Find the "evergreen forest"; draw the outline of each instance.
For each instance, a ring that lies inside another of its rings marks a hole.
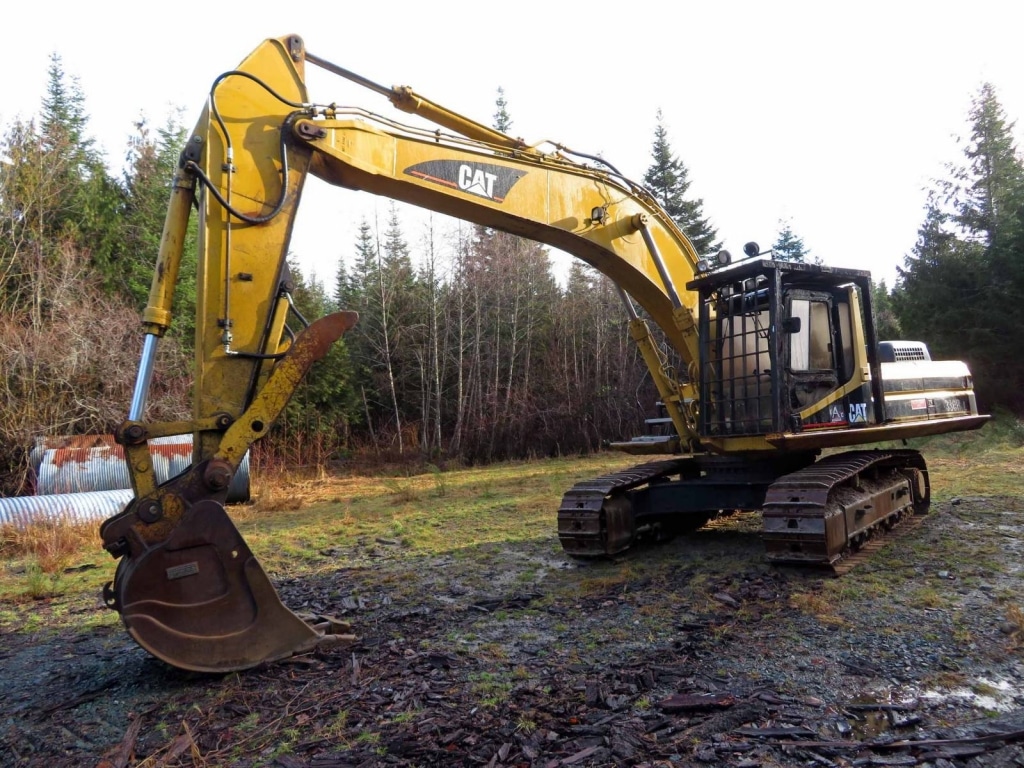
[[[369,462],[470,463],[597,451],[606,442],[642,433],[657,396],[627,329],[628,319],[615,285],[580,261],[557,280],[546,247],[504,233],[469,226],[411,231],[395,205],[380,230],[363,221],[355,242],[338,245],[337,270],[328,282],[293,267],[296,306],[311,319],[338,308],[358,310],[361,322],[313,370],[259,451],[264,462],[317,467],[353,460]],[[158,126],[140,118],[118,172],[91,139],[84,95],[55,54],[38,114],[0,126],[0,449],[0,495],[24,492],[28,450],[37,436],[108,433],[127,415],[140,349],[139,313],[145,304],[174,169],[187,134],[176,114]],[[1013,140],[1013,127],[991,85],[983,85],[973,97],[963,157],[954,159],[927,195],[917,241],[901,261],[895,286],[875,285],[874,300],[881,338],[926,339],[935,358],[965,359],[972,368],[982,408],[1024,412],[1024,350],[1017,334],[1024,325],[1024,161]],[[174,326],[161,346],[147,417],[164,421],[189,417],[195,276],[186,264],[177,290]],[[719,248],[713,217],[691,193],[687,168],[674,150],[658,113],[644,183],[703,254]],[[780,222],[775,254],[793,260],[815,260],[788,222]],[[507,132],[513,123],[499,88],[494,126]]]

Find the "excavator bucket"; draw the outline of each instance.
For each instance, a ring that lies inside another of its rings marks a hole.
[[[140,646],[164,661],[181,668],[205,672],[224,672],[245,669],[310,650],[331,637],[326,637],[283,605],[268,577],[219,502],[206,499],[192,506],[169,537],[137,558],[123,558],[117,579],[120,610],[128,631]]]

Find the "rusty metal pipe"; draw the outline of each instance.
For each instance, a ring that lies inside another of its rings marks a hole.
[[[111,435],[78,435],[52,438],[39,438],[30,455],[30,463],[36,479],[36,493],[40,495],[71,494],[126,489],[131,487],[123,447],[117,444]],[[150,453],[157,482],[163,483],[187,469],[193,458],[192,435],[179,435],[149,440]],[[227,503],[237,503],[248,501],[250,497],[250,473],[248,452],[243,457],[228,489]]]

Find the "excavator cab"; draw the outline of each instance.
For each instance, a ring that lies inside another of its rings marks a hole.
[[[861,305],[870,301],[870,277],[868,272],[770,260],[756,260],[706,275],[689,283],[687,287],[699,292],[701,436],[711,438],[741,437],[827,429],[843,429],[877,421],[870,409],[872,398],[870,368],[877,363],[870,309]]]

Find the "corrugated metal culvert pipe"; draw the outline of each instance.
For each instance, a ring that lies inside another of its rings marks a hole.
[[[0,498],[0,524],[23,526],[40,519],[66,519],[77,522],[105,519],[122,511],[131,499],[130,481],[122,447],[109,435],[85,435],[80,436],[38,439],[30,455],[30,462],[37,478],[36,495],[12,498]],[[192,434],[151,439],[149,446],[157,482],[162,483],[186,470],[190,466],[192,458]],[[227,503],[247,502],[250,497],[249,457],[247,452],[229,487]]]
[[[64,521],[75,523],[84,523],[102,520],[120,513],[132,499],[132,491],[128,489],[76,493],[0,498],[0,525],[11,525],[21,529],[41,520]]]

